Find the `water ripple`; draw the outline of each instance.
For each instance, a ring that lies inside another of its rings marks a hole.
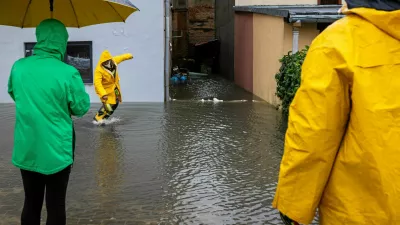
[[[279,216],[271,206],[275,190],[283,144],[284,125],[282,126],[279,112],[267,104],[251,101],[253,97],[243,93],[239,96],[230,95],[231,99],[246,99],[250,101],[231,104],[225,101],[214,104],[202,103],[198,101],[177,101],[166,104],[122,104],[115,114],[121,121],[103,126],[94,125],[91,121],[99,105],[94,105],[87,116],[75,120],[77,135],[76,162],[72,172],[68,195],[68,210],[69,224],[107,224],[107,220],[115,224],[133,224],[137,221],[156,224],[280,224]],[[17,224],[23,201],[23,195],[19,171],[10,164],[13,143],[14,105],[4,105],[0,108],[1,132],[0,141],[3,145],[0,156],[0,210],[6,209],[6,213],[0,212],[0,224]],[[212,80],[201,88],[197,85],[187,87],[192,93],[191,99],[199,99],[211,96],[226,100],[226,92],[236,92],[236,87],[231,84]]]

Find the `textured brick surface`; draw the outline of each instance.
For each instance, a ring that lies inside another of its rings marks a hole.
[[[188,10],[188,18],[189,22],[188,27],[189,43],[192,44],[209,41],[215,39],[215,10],[213,4],[206,4],[198,4],[190,6]]]

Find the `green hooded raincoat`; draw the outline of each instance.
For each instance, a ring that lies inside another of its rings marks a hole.
[[[16,106],[16,117],[14,139],[13,164],[19,168],[47,175],[56,173],[64,169],[73,163],[74,136],[72,115],[80,117],[87,113],[91,104],[79,72],[73,67],[68,65],[63,62],[67,46],[68,34],[64,25],[59,21],[51,19],[42,22],[36,29],[37,44],[34,49],[34,55],[30,57],[21,59],[13,65],[8,85],[8,91]]]

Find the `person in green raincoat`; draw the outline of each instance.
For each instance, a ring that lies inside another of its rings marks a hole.
[[[400,0],[346,0],[347,4],[342,9],[345,17],[330,26],[313,41],[302,68],[301,84],[290,107],[288,127],[285,140],[285,148],[280,170],[279,180],[273,206],[280,211],[286,224],[310,224],[318,208],[320,225],[400,225],[400,67]]]
[[[39,225],[41,221],[41,211],[44,198],[46,198],[47,214],[47,225],[66,225],[65,199],[71,166],[74,160],[75,135],[71,116],[81,117],[89,111],[90,101],[79,72],[73,67],[63,62],[66,51],[68,36],[66,27],[59,20],[50,19],[42,22],[36,29],[37,43],[34,48],[34,56],[17,60],[12,68],[8,84],[8,93],[15,102],[16,114],[14,137],[14,147],[12,161],[15,166],[21,169],[23,183],[25,194],[25,200],[21,220],[21,225]]]

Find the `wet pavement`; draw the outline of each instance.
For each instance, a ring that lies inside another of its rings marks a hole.
[[[276,211],[271,208],[271,202],[274,194],[283,145],[283,134],[285,129],[278,111],[266,103],[257,101],[248,93],[223,80],[207,80],[198,82],[191,86],[171,90],[173,98],[177,100],[167,104],[160,103],[148,104],[122,104],[115,114],[120,120],[105,126],[92,125],[91,119],[99,105],[94,105],[88,115],[75,121],[77,136],[76,162],[72,172],[68,192],[68,224],[116,224],[120,225],[141,224],[280,224],[280,219]],[[18,224],[24,196],[19,171],[10,164],[13,141],[14,105],[1,105],[0,116],[2,123],[0,127],[2,148],[0,154],[0,224],[9,225]],[[207,102],[193,101],[212,96],[225,100],[224,102]],[[247,100],[247,102],[231,101],[226,100]]]

